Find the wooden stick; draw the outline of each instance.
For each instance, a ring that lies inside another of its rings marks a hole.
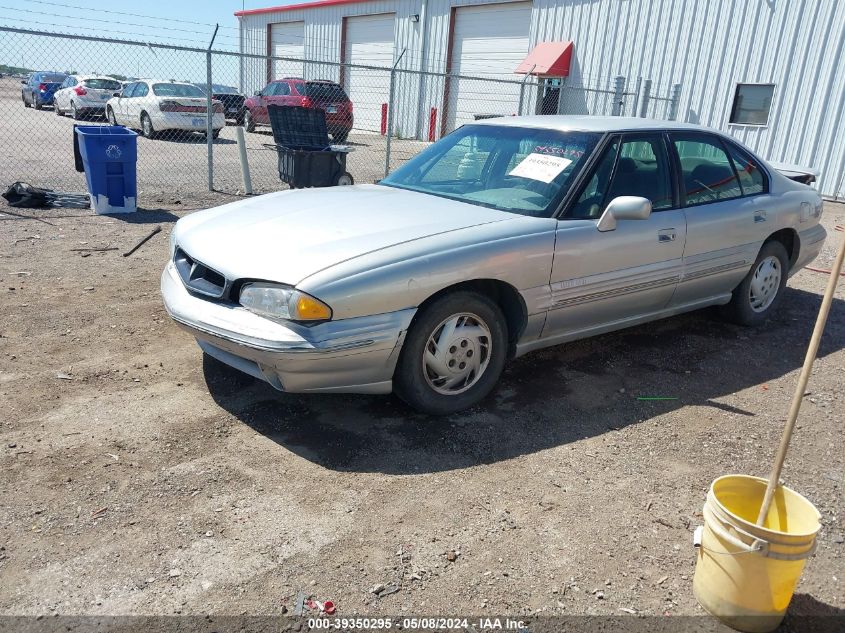
[[[128,257],[155,235],[160,232],[161,232],[162,228],[159,224],[146,236],[142,239],[132,248],[128,252],[123,253],[123,257]]]
[[[833,266],[804,362],[799,378],[797,387],[793,397],[787,421],[782,435],[756,524],[762,526],[769,511],[774,493],[777,488],[786,454],[800,409],[813,365],[817,355],[821,339],[831,307],[834,294],[845,257],[845,239],[843,239]]]

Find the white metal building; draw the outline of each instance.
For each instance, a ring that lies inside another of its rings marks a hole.
[[[640,80],[650,80],[655,94],[667,95],[674,84],[681,84],[675,118],[723,129],[772,161],[813,167],[819,171],[818,188],[829,197],[845,197],[845,3],[840,0],[560,0],[319,0],[309,3],[238,12],[242,52],[258,56],[286,57],[304,62],[250,58],[242,61],[241,88],[251,93],[270,79],[291,76],[340,80],[354,103],[356,128],[379,132],[382,107],[389,93],[389,71],[342,67],[338,63],[388,68],[403,54],[397,69],[520,81],[515,69],[537,45],[546,42],[572,42],[564,83],[613,89],[613,78],[622,78],[626,95],[633,95]],[[483,113],[511,114],[518,110],[520,84],[398,73],[394,100],[395,134],[428,139],[431,116],[437,117],[436,136]],[[523,113],[539,106],[542,93],[528,94]],[[632,114],[637,102],[631,99],[621,104],[624,114]],[[567,105],[560,111],[577,112]]]

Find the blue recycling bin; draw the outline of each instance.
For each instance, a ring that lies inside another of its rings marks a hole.
[[[92,208],[97,214],[110,214],[134,212],[137,208],[137,133],[124,127],[104,125],[92,125],[88,126],[75,126],[75,133],[84,170]]]

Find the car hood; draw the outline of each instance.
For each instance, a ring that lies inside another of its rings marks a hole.
[[[174,230],[177,244],[194,259],[232,279],[245,278],[268,280],[294,285],[313,274],[347,260],[392,246],[431,236],[489,223],[518,219],[518,215],[429,195],[376,185],[351,186],[277,192],[195,213],[180,219]]]

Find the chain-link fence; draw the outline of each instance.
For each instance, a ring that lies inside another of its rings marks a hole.
[[[484,118],[525,114],[580,114],[675,118],[681,86],[660,90],[647,80],[619,77],[564,79],[539,79],[529,75],[512,79],[441,74],[408,69],[400,50],[392,67],[353,65],[334,61],[288,58],[0,27],[0,135],[4,140],[0,155],[0,172],[10,181],[19,180],[61,191],[84,191],[84,179],[74,168],[72,145],[73,123],[122,125],[140,131],[137,168],[140,203],[149,207],[210,189],[227,193],[243,192],[249,183],[254,194],[286,188],[280,180],[268,113],[271,105],[303,105],[324,110],[332,141],[350,146],[346,167],[358,183],[374,182],[436,140],[465,123]]]

